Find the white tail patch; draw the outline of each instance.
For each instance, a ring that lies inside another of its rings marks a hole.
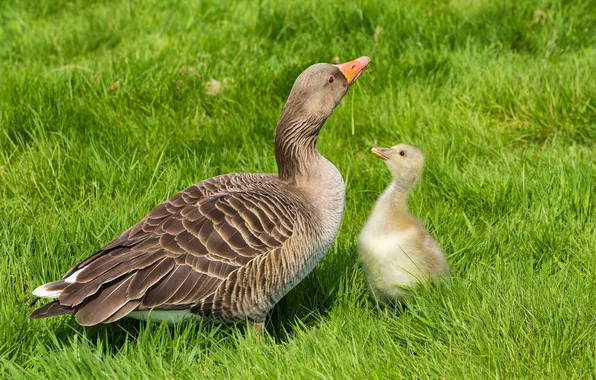
[[[76,281],[77,277],[84,269],[77,270],[77,271],[68,277],[66,279],[48,283],[40,286],[33,291],[32,294],[37,297],[51,299],[59,297],[63,289],[67,287],[65,284],[72,284]]]
[[[64,282],[71,284],[75,282],[76,282],[77,277],[85,268],[78,270],[71,275],[65,279],[64,278]]]
[[[44,284],[36,288],[32,293],[33,295],[38,297],[43,298],[51,299],[59,297],[60,293],[61,293],[62,289],[56,290],[47,290],[46,288],[48,284]]]
[[[201,317],[193,313],[189,310],[172,310],[168,311],[164,310],[151,310],[147,311],[133,311],[126,316],[128,317],[140,320],[149,320],[152,322],[160,322],[165,321],[169,324],[175,324],[187,320],[191,319],[195,319],[199,320]]]

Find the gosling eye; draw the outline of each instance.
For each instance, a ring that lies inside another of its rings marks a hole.
[[[328,80],[328,83],[331,84],[334,82],[334,75],[331,75]]]
[[[402,151],[399,152],[400,157],[401,156],[405,156],[406,154],[406,152],[402,150]]]

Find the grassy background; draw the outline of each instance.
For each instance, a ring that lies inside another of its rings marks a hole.
[[[218,1],[8,0],[0,3],[0,342],[0,376],[57,377],[153,377],[454,378],[583,378],[596,376],[596,1],[494,1],[484,0],[388,1],[360,0],[348,6],[338,1],[240,1],[233,5]],[[29,321],[29,294],[38,284],[59,278],[72,265],[106,243],[170,195],[201,179],[227,172],[271,172],[276,169],[272,148],[274,127],[295,77],[311,63],[349,60],[364,54],[373,62],[328,121],[319,140],[319,150],[341,170],[347,185],[346,211],[338,240],[318,267],[272,311],[262,344],[243,325],[229,326],[196,322],[171,327],[128,320],[82,329],[69,317]],[[453,269],[452,285],[422,288],[415,294],[406,313],[383,314],[368,298],[361,267],[357,262],[356,236],[373,203],[391,178],[385,167],[368,152],[372,145],[393,145],[400,142],[417,144],[428,159],[424,179],[411,198],[410,206],[439,240]],[[219,80],[221,91],[213,95],[211,79]]]

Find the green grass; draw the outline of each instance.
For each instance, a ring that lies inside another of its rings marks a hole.
[[[596,378],[596,1],[491,1],[485,0],[387,1],[361,0],[350,6],[338,1],[242,1],[232,6],[219,1],[6,0],[0,7],[0,376],[55,378],[118,377],[280,378]],[[339,237],[317,268],[272,311],[263,343],[241,324],[230,326],[196,322],[173,327],[127,320],[90,328],[81,327],[68,317],[29,321],[30,292],[41,283],[59,278],[71,266],[105,244],[163,200],[192,183],[225,172],[272,172],[276,169],[272,147],[275,124],[295,77],[311,63],[371,56],[372,63],[325,125],[317,146],[341,170],[347,186],[346,210]],[[447,252],[454,279],[450,285],[425,287],[416,292],[404,312],[383,313],[369,299],[357,256],[356,237],[374,201],[390,180],[388,170],[368,152],[372,145],[393,145],[402,141],[420,146],[428,157],[425,174],[409,203]],[[223,91],[210,97],[204,90],[211,77],[223,83]]]

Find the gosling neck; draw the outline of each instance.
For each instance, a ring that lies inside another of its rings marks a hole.
[[[279,178],[285,182],[292,183],[296,183],[299,179],[308,175],[309,169],[315,165],[321,156],[317,149],[317,140],[319,132],[326,120],[325,118],[312,115],[305,116],[301,109],[297,109],[289,102],[284,109],[277,125],[274,146]]]
[[[405,211],[407,214],[407,202],[408,196],[411,190],[410,188],[407,188],[400,184],[394,179],[382,196],[383,200],[389,204],[390,208],[393,212],[403,213]]]

